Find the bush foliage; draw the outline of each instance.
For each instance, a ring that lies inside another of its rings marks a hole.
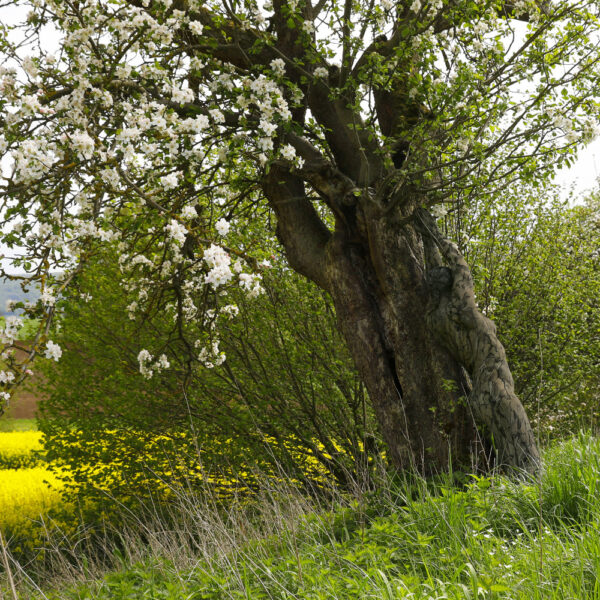
[[[447,225],[462,246],[472,268],[480,307],[495,323],[504,346],[515,382],[515,388],[531,419],[538,423],[545,435],[565,435],[581,427],[597,427],[600,422],[600,262],[600,201],[593,195],[585,203],[570,207],[568,203],[558,199],[558,193],[551,188],[539,191],[523,186],[514,186],[510,191],[498,196],[493,204],[483,199],[469,206],[467,210],[449,215]]]
[[[54,464],[67,467],[68,489],[105,490],[112,481],[112,493],[143,492],[153,478],[170,481],[192,479],[198,471],[224,470],[229,480],[248,483],[250,470],[270,471],[281,468],[305,485],[316,484],[314,471],[346,484],[351,477],[368,477],[377,447],[376,430],[368,403],[335,326],[335,317],[326,296],[278,263],[263,273],[265,295],[250,301],[238,295],[239,316],[222,325],[227,331],[220,348],[228,356],[224,364],[213,369],[197,368],[181,359],[176,350],[186,339],[160,310],[135,321],[128,318],[127,307],[133,299],[116,283],[118,266],[115,256],[104,255],[77,281],[76,296],[66,300],[61,330],[52,335],[65,350],[60,362],[44,362],[48,396],[41,408],[40,428],[44,433],[48,457]],[[137,354],[157,332],[171,343],[164,346],[171,366],[148,380],[140,375]],[[152,442],[154,453],[145,451]]]
[[[64,303],[63,328],[53,336],[66,349],[60,363],[45,363],[49,398],[43,405],[41,425],[51,460],[68,467],[71,488],[106,489],[108,480],[125,494],[148,486],[153,477],[172,481],[202,470],[225,472],[227,481],[249,482],[248,469],[252,459],[256,470],[268,471],[280,467],[306,484],[327,472],[337,483],[369,479],[379,451],[376,428],[364,390],[355,373],[338,332],[331,304],[326,296],[274,258],[274,266],[262,269],[266,294],[251,301],[241,293],[234,299],[241,312],[236,318],[220,322],[221,348],[228,360],[213,369],[198,368],[188,362],[189,352],[178,352],[187,342],[188,331],[173,325],[170,314],[157,309],[133,320],[128,317],[128,307],[135,298],[119,284],[117,254],[99,254]],[[472,265],[481,307],[495,322],[506,348],[519,395],[544,433],[561,434],[580,424],[593,427],[600,415],[598,407],[600,336],[598,241],[600,205],[595,197],[573,208],[551,197],[536,197],[531,188],[515,189],[509,195],[486,199],[449,214],[444,221]],[[137,354],[160,334],[170,365],[151,379],[140,377]],[[202,324],[189,323],[209,340],[214,323],[209,309]],[[143,450],[151,442],[155,450],[153,462]],[[114,478],[115,458],[120,457],[120,474]],[[220,444],[227,444],[228,452],[214,451]],[[317,463],[319,476],[309,475]]]

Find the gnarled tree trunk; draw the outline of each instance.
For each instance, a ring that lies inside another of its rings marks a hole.
[[[540,459],[526,414],[514,393],[512,380],[502,346],[495,335],[494,325],[479,312],[475,303],[468,267],[454,246],[441,238],[432,218],[414,202],[399,203],[400,208],[385,211],[393,202],[382,203],[369,196],[348,198],[340,179],[328,181],[313,177],[313,184],[335,197],[340,209],[333,232],[328,231],[305,194],[303,180],[274,166],[264,182],[264,190],[278,216],[278,232],[292,266],[329,292],[335,304],[338,321],[357,368],[367,388],[392,464],[399,469],[414,468],[426,474],[446,470],[452,465],[465,466],[481,449],[481,434],[475,425],[482,426],[496,449],[498,463],[535,473]],[[442,266],[442,254],[448,265]]]
[[[355,64],[349,53],[339,69],[331,65],[326,76],[306,79],[305,65],[312,59],[305,53],[298,28],[288,28],[285,13],[277,10],[273,25],[281,54],[287,56],[286,73],[304,93],[305,103],[293,110],[294,122],[305,124],[308,112],[318,123],[323,139],[306,128],[302,137],[294,127],[280,129],[280,143],[291,143],[303,166],[279,159],[270,163],[262,181],[263,190],[278,219],[277,231],[291,266],[331,294],[340,325],[357,368],[367,388],[393,464],[399,468],[415,467],[425,472],[447,469],[451,462],[464,462],[477,448],[478,434],[474,421],[485,428],[497,450],[499,463],[535,472],[539,459],[531,428],[516,396],[503,350],[490,322],[478,311],[473,298],[466,263],[417,219],[421,205],[430,205],[427,189],[436,190],[431,179],[422,182],[419,172],[435,176],[434,159],[419,151],[419,139],[432,140],[447,132],[412,93],[410,76],[420,57],[407,51],[405,62],[393,60],[396,50],[404,44],[403,16],[390,38],[378,36]],[[371,87],[381,140],[356,105],[358,94],[361,70],[372,57],[387,61]],[[319,211],[325,206],[336,220],[333,228],[325,226]],[[443,289],[431,284],[440,273],[455,282]],[[447,267],[432,248],[440,245]],[[294,68],[295,57],[303,68]],[[404,169],[407,160],[413,169]]]
[[[497,337],[495,324],[480,312],[476,303],[470,269],[455,245],[442,237],[433,219],[426,211],[420,210],[418,216],[422,226],[423,238],[430,265],[427,276],[429,298],[426,318],[430,328],[440,340],[465,367],[471,375],[472,389],[469,399],[469,404],[478,423],[486,427],[495,447],[499,464],[511,466],[530,472],[538,471],[540,458],[531,426],[521,403],[514,392],[514,384],[503,346]]]
[[[400,469],[411,468],[427,473],[448,469],[451,462],[464,465],[473,453],[477,439],[473,421],[460,397],[465,395],[467,383],[458,364],[432,337],[420,309],[424,302],[423,287],[416,282],[403,293],[402,304],[397,304],[382,285],[364,248],[353,244],[341,232],[336,232],[328,244],[327,253],[328,289],[334,300],[338,321],[358,370],[367,388],[393,465]]]

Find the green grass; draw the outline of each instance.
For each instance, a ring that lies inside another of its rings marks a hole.
[[[37,423],[35,419],[17,419],[4,417],[0,417],[0,432],[25,431],[33,431],[37,430]]]
[[[263,599],[292,600],[359,599],[460,599],[475,598],[532,600],[551,599],[571,600],[600,599],[600,440],[583,434],[545,452],[545,474],[540,484],[511,481],[502,477],[472,478],[460,488],[441,476],[435,483],[414,479],[385,484],[377,491],[315,502],[286,489],[266,488],[255,505],[233,505],[221,511],[206,498],[181,496],[177,517],[167,520],[141,518],[120,531],[119,550],[112,553],[113,571],[99,578],[91,560],[79,564],[79,584],[64,586],[54,593],[45,592],[47,598],[66,600],[94,598],[101,600],[150,599],[180,600]]]

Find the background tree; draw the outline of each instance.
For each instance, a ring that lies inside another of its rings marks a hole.
[[[2,147],[13,159],[2,188],[7,245],[23,244],[26,258],[17,261],[39,279],[43,288],[38,314],[44,323],[54,312],[49,270],[71,272],[81,267],[101,241],[117,241],[123,271],[136,273],[129,285],[139,296],[131,310],[160,306],[176,320],[172,334],[139,351],[140,370],[147,378],[162,367],[166,341],[189,371],[220,359],[214,333],[189,340],[182,325],[228,305],[221,293],[234,281],[254,295],[259,291],[257,279],[250,271],[254,247],[234,230],[267,206],[277,220],[277,233],[292,267],[331,294],[341,330],[367,390],[393,465],[431,471],[468,458],[476,437],[469,408],[493,434],[499,463],[534,471],[540,461],[531,427],[513,388],[512,378],[493,324],[476,308],[470,271],[460,252],[439,231],[427,209],[493,191],[515,179],[543,181],[595,132],[598,49],[597,2],[461,1],[354,3],[296,1],[271,3],[140,0],[132,2],[34,2],[21,39],[7,34],[2,42],[6,58],[2,81]],[[62,35],[59,55],[47,56],[31,43],[50,24]],[[467,408],[458,401],[470,392],[472,379],[476,392]],[[61,350],[47,340],[45,353],[56,358]],[[227,240],[216,246],[215,230]],[[43,343],[48,330],[41,328],[38,342]],[[231,256],[241,258],[233,272]]]

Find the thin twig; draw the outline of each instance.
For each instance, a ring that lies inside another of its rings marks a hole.
[[[0,529],[0,545],[2,548],[2,553],[3,561],[12,595],[14,600],[18,600],[18,597],[12,573],[10,566],[9,559],[6,546],[3,535]]]

